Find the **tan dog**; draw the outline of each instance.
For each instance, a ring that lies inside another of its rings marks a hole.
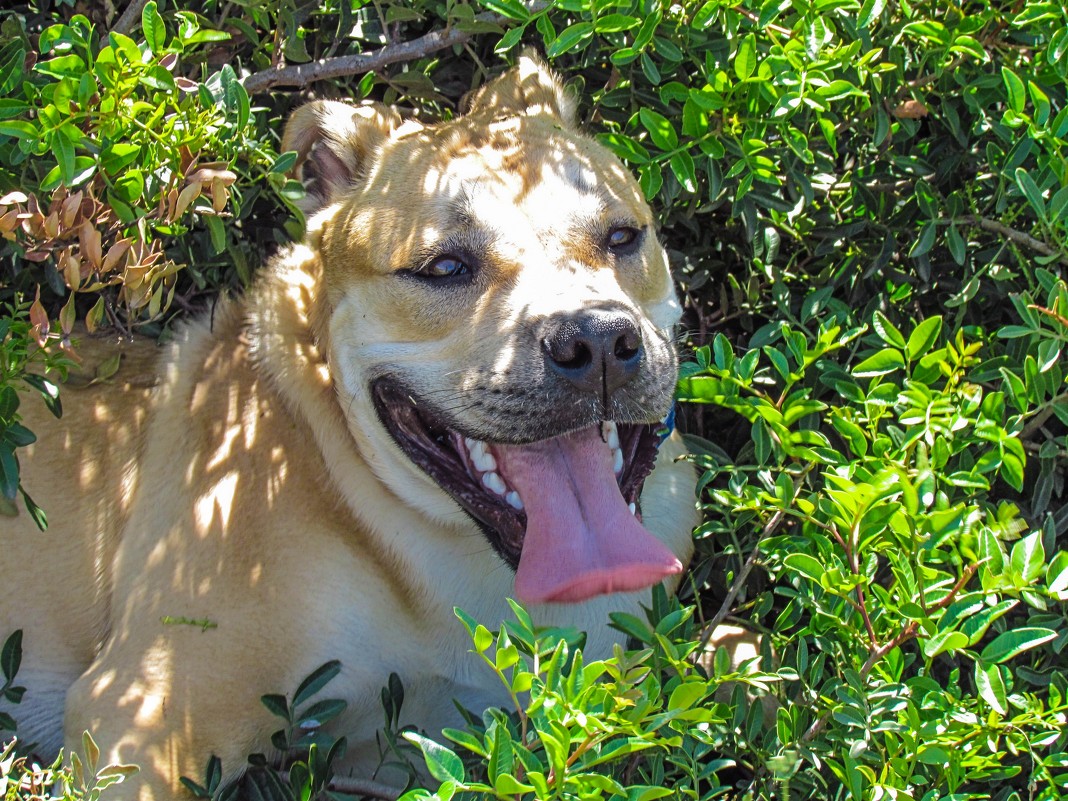
[[[606,627],[609,610],[637,612],[651,584],[676,577],[691,554],[694,476],[673,436],[657,451],[659,422],[670,409],[677,367],[670,337],[679,309],[652,215],[633,179],[609,152],[576,130],[569,101],[540,64],[527,60],[480,92],[466,117],[430,128],[404,122],[390,109],[315,102],[296,111],[284,145],[299,152],[310,209],[307,240],[280,255],[247,293],[186,330],[158,367],[151,344],[129,345],[122,369],[111,383],[67,391],[61,425],[36,412],[27,423],[41,438],[24,465],[24,480],[53,523],[42,535],[25,516],[1,520],[0,636],[24,628],[23,704],[13,709],[22,736],[51,748],[78,744],[83,729],[93,731],[107,758],[143,767],[118,795],[163,799],[179,794],[179,776],[199,777],[209,754],[218,754],[228,775],[242,771],[247,753],[267,750],[277,722],[258,701],[264,693],[291,692],[307,673],[330,658],[344,666],[327,693],[349,702],[335,729],[348,735],[356,770],[375,764],[381,688],[395,671],[405,684],[404,718],[432,732],[456,722],[451,698],[473,709],[506,702],[491,672],[481,668],[452,610],[457,606],[491,627],[510,617],[509,595],[529,603],[537,623],[588,629],[590,652],[604,654],[619,636]],[[99,343],[82,347],[87,362],[99,359]]]

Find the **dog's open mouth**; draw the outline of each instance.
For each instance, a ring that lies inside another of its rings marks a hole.
[[[523,603],[578,602],[600,594],[641,589],[683,570],[679,560],[641,525],[640,492],[656,458],[662,425],[607,422],[523,446],[475,441],[450,427],[431,408],[389,378],[380,378],[372,385],[372,396],[380,419],[404,453],[443,488],[480,524],[494,549],[516,570],[515,595]]]

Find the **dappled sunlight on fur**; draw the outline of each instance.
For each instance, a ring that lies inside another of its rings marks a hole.
[[[374,383],[386,376],[464,434],[502,448],[567,447],[607,470],[612,507],[660,560],[640,583],[621,566],[574,604],[552,603],[531,609],[539,623],[588,628],[590,654],[607,654],[618,635],[607,628],[609,610],[637,612],[648,590],[617,592],[675,576],[692,552],[693,476],[677,436],[650,446],[630,511],[613,474],[611,448],[590,433],[603,419],[651,431],[670,409],[676,371],[671,333],[680,312],[650,209],[618,160],[574,127],[572,104],[543,66],[525,58],[519,68],[475,95],[469,115],[433,128],[404,122],[389,108],[316,102],[295,112],[286,135],[308,187],[306,241],[283,250],[241,298],[220,301],[210,316],[185,326],[165,350],[143,341],[125,344],[119,372],[103,382],[63,390],[67,414],[57,424],[31,411],[27,424],[43,437],[25,465],[24,478],[53,523],[42,535],[24,517],[2,523],[16,564],[49,565],[52,577],[18,570],[0,602],[0,620],[25,628],[27,703],[42,706],[27,735],[58,748],[64,692],[68,743],[90,727],[110,760],[140,763],[143,771],[112,797],[174,798],[180,775],[198,775],[210,753],[218,754],[229,777],[244,769],[246,753],[266,750],[275,724],[258,699],[264,694],[290,691],[313,669],[333,658],[344,667],[330,690],[349,705],[334,725],[349,736],[349,769],[375,765],[380,690],[392,671],[400,674],[406,689],[403,721],[433,731],[458,722],[451,698],[474,710],[505,700],[492,674],[481,672],[452,610],[455,605],[492,627],[508,616],[515,575],[500,546],[444,483],[407,455],[375,402]],[[546,325],[591,311],[623,317],[639,344],[626,379],[593,391],[579,386],[547,352]],[[441,256],[466,260],[469,279],[437,283],[419,272]],[[90,338],[81,348],[90,372],[116,345]],[[613,229],[634,233],[634,248],[616,253],[605,245]]]

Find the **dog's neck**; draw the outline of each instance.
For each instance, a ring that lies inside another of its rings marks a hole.
[[[247,336],[251,361],[267,376],[275,392],[284,400],[293,415],[308,425],[322,455],[330,479],[361,530],[352,535],[375,539],[379,554],[388,554],[396,569],[391,571],[398,594],[406,598],[410,607],[424,610],[428,619],[450,605],[441,606],[437,595],[448,590],[444,583],[430,584],[424,580],[443,571],[409,564],[414,556],[445,567],[455,555],[430,548],[433,538],[418,548],[405,539],[439,524],[399,501],[383,506],[380,495],[390,491],[365,460],[354,438],[337,436],[349,427],[329,366],[328,324],[330,311],[322,302],[320,263],[312,250],[297,245],[291,258],[277,260],[283,267],[262,272],[245,297]],[[492,559],[488,549],[477,557],[488,559],[485,568],[504,577],[502,587],[494,586],[491,594],[501,599],[511,590],[509,571]],[[367,519],[367,510],[391,509],[390,519]],[[500,615],[503,610],[493,609],[492,614]],[[456,575],[463,574],[457,565]]]

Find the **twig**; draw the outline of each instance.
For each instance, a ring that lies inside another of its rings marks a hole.
[[[340,792],[371,797],[388,801],[395,801],[402,795],[402,790],[392,786],[370,780],[350,778],[343,778],[335,777],[330,780],[330,788]],[[285,783],[289,781],[288,771],[283,771],[279,775]]]
[[[916,636],[919,624],[915,621],[910,621],[896,636],[886,643],[880,646],[872,648],[860,671],[860,677],[862,681],[867,678],[874,666],[888,653]],[[938,610],[949,606],[978,570],[979,563],[967,565],[959,580],[945,597],[937,603],[932,605],[931,610]],[[813,722],[800,739],[800,743],[807,743],[819,734],[826,725],[832,714],[832,710],[827,710]]]
[[[1056,405],[1068,401],[1068,392],[1057,395],[1052,398],[1039,407],[1038,413],[1025,425],[1019,436],[1020,441],[1024,441],[1029,439],[1041,430],[1043,426],[1054,413],[1054,409]]]
[[[140,23],[142,12],[148,1],[149,0],[131,0],[119,18],[112,27],[112,32],[126,34],[133,30]]]
[[[1060,314],[1055,311],[1036,304],[1028,304],[1027,308],[1037,311],[1053,319],[1068,330],[1068,318]]]
[[[771,30],[787,38],[793,38],[793,31],[773,23],[769,23],[764,26],[765,29]],[[732,9],[748,19],[753,23],[759,25],[759,15],[752,11],[741,7],[737,7]]]
[[[712,619],[706,624],[702,632],[700,646],[697,653],[703,652],[718,626],[724,621],[729,614],[732,606],[761,554],[760,543],[775,532],[789,512],[789,507],[777,510],[765,525],[752,551],[733,581],[719,609]],[[798,490],[810,471],[817,465],[813,462],[804,467],[793,480],[793,488],[792,497],[796,497]]]
[[[442,49],[467,42],[475,34],[463,31],[456,27],[448,27],[442,30],[436,30],[410,41],[387,45],[371,53],[347,55],[323,59],[310,63],[278,68],[271,68],[251,74],[242,81],[247,93],[254,94],[278,86],[290,86],[303,87],[312,82],[376,70],[393,63],[417,59]],[[509,22],[507,18],[487,11],[473,17],[475,21],[502,24]],[[530,14],[535,14],[547,6],[546,0],[534,0],[525,4]]]
[[[1061,262],[1068,263],[1068,258],[1044,242],[1030,235],[1012,228],[998,221],[983,217],[972,217],[968,220],[985,230],[1000,235],[1011,241],[1029,248],[1044,255],[1051,256],[1058,256]]]

